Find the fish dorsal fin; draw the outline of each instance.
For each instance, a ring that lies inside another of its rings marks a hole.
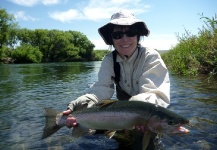
[[[114,103],[115,102],[117,102],[117,100],[102,100],[101,102],[96,105],[101,108],[103,107],[106,107]]]

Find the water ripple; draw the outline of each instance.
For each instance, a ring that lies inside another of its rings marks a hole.
[[[87,63],[74,63],[32,64],[10,65],[1,65],[0,74],[0,145],[1,149],[37,149],[41,150],[48,149],[75,149],[73,150],[98,149],[111,150],[117,148],[117,142],[112,139],[108,139],[103,136],[87,136],[77,139],[72,138],[71,131],[67,128],[63,128],[47,139],[41,140],[42,133],[45,121],[44,116],[44,107],[52,107],[59,110],[65,110],[68,103],[72,100],[83,94],[97,79],[97,75],[101,62],[89,62]],[[191,123],[186,127],[191,130],[190,134],[182,136],[170,135],[166,135],[159,138],[164,148],[168,150],[176,150],[191,149],[195,150],[202,149],[217,149],[217,88],[216,81],[209,82],[208,84],[202,76],[193,78],[183,77],[171,75],[171,104],[168,109],[176,112],[189,119]]]

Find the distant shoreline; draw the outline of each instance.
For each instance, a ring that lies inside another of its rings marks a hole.
[[[161,54],[168,52],[170,50],[156,50]]]

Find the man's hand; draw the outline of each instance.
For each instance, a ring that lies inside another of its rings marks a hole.
[[[72,117],[68,117],[66,121],[66,126],[69,128],[77,126],[76,119]],[[63,115],[68,115],[73,111],[69,109],[65,111],[63,111]]]

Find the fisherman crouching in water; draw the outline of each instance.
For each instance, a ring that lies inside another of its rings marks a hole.
[[[148,36],[150,32],[144,22],[138,19],[130,12],[126,10],[122,10],[112,14],[110,22],[109,22],[97,30],[107,45],[113,46],[115,50],[105,56],[102,62],[98,75],[98,80],[91,88],[87,90],[85,94],[70,102],[66,111],[63,111],[64,115],[67,115],[77,108],[85,104],[90,108],[102,100],[111,99],[116,89],[116,95],[118,100],[139,101],[147,102],[166,107],[170,104],[170,87],[169,74],[166,66],[157,51],[147,49],[139,44],[141,36]],[[142,139],[145,132],[146,131],[144,126],[136,126],[137,132],[134,137],[134,145],[136,142],[136,146],[131,145],[130,149],[142,149]],[[76,126],[76,119],[70,116],[67,120],[67,127],[71,127]],[[152,135],[148,144],[147,149],[154,149],[154,141],[155,135]]]

